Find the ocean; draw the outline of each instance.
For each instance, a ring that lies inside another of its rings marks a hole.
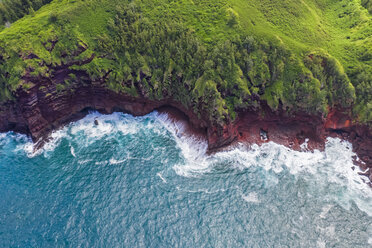
[[[294,151],[274,143],[248,147],[240,143],[228,150],[211,155],[206,155],[207,145],[206,141],[194,136],[184,135],[183,123],[171,121],[167,114],[155,112],[140,118],[121,113],[106,115],[93,112],[84,118],[52,133],[50,139],[43,148],[35,152],[31,140],[26,136],[10,132],[0,134],[0,247],[364,247],[372,247],[372,190],[358,174],[359,169],[354,167],[352,158],[354,154],[350,143],[332,138],[328,138],[325,151],[307,151],[305,143],[302,151]]]

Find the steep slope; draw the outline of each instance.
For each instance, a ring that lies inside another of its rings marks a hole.
[[[153,98],[164,98],[163,92],[169,89],[166,77],[186,76],[188,89],[179,96],[170,94],[188,106],[204,101],[209,102],[208,97],[212,96],[217,102],[211,106],[203,106],[209,113],[222,121],[234,117],[236,108],[258,107],[257,98],[266,100],[274,110],[282,104],[289,109],[326,113],[329,106],[338,105],[349,107],[356,99],[355,112],[363,122],[372,119],[370,108],[371,72],[371,17],[358,1],[291,1],[246,1],[238,0],[198,1],[119,1],[100,0],[80,1],[61,1],[53,2],[1,32],[0,40],[3,51],[2,74],[6,76],[2,80],[2,99],[11,99],[14,91],[22,85],[21,77],[26,73],[27,68],[32,71],[31,75],[47,75],[45,64],[65,64],[69,54],[83,44],[87,49],[78,59],[83,59],[96,54],[91,64],[82,68],[94,77],[101,76],[111,70],[109,87],[135,94],[138,86],[132,86],[142,72],[151,78],[151,82],[138,82],[144,93]],[[156,50],[164,55],[161,61],[150,62],[156,55],[148,50]],[[179,51],[190,54],[197,53],[200,58],[187,59],[184,54],[174,55]],[[188,39],[192,41],[194,49],[177,43]],[[156,47],[156,43],[163,43],[167,39],[169,47]],[[126,42],[139,44],[119,44],[129,35]],[[123,58],[125,53],[130,53],[131,59]],[[131,86],[122,86],[120,81],[124,81]],[[320,66],[326,60],[327,68]],[[111,58],[120,56],[120,61]],[[170,38],[167,32],[174,33]],[[31,87],[23,83],[24,88]],[[127,15],[134,19],[129,21]],[[177,88],[183,88],[182,83]],[[19,54],[24,57],[16,58]],[[200,105],[193,108],[200,109]]]
[[[372,120],[372,35],[371,15],[367,10],[369,2],[354,0],[213,0],[184,0],[180,1],[164,0],[87,0],[83,1],[55,0],[1,30],[0,35],[0,99],[2,103],[0,111],[1,130],[13,129],[29,133],[36,140],[66,121],[78,118],[86,108],[95,108],[107,113],[118,109],[141,115],[163,105],[172,105],[185,112],[196,126],[207,129],[211,148],[227,145],[244,134],[245,127],[241,127],[246,112],[252,114],[260,121],[280,121],[279,117],[288,123],[315,120],[311,128],[319,139],[328,129],[350,136],[354,140],[371,135],[368,126]],[[299,127],[294,135],[300,137],[304,131]],[[367,140],[357,142],[369,145]],[[302,121],[297,116],[305,117]]]

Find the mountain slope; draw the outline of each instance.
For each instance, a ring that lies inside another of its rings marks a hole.
[[[68,94],[77,85],[83,71],[91,81],[101,81],[111,90],[132,96],[153,99],[174,99],[200,116],[207,115],[210,122],[225,123],[235,119],[237,111],[248,109],[259,109],[263,100],[273,109],[283,109],[288,112],[304,111],[309,113],[326,115],[329,108],[335,107],[353,110],[354,117],[361,122],[370,122],[372,118],[372,34],[371,15],[365,7],[369,6],[366,1],[306,0],[184,0],[180,1],[162,0],[136,0],[132,1],[90,0],[81,1],[55,0],[17,21],[0,33],[0,55],[1,86],[0,99],[4,101],[17,99],[18,91],[27,91],[37,86],[42,95],[44,86],[38,83],[47,77],[60,94]],[[69,74],[62,79],[57,76],[59,71],[68,68]]]

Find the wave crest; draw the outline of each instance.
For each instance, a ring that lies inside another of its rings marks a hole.
[[[263,144],[262,146],[254,145],[250,147],[240,144],[227,151],[220,152],[209,156],[206,154],[208,145],[206,140],[192,135],[187,135],[185,123],[172,120],[167,114],[154,112],[144,117],[134,117],[130,115],[119,113],[108,115],[102,115],[98,113],[92,113],[80,120],[52,133],[43,148],[35,152],[31,140],[22,135],[17,135],[13,133],[0,134],[0,145],[3,146],[11,140],[17,140],[15,152],[24,151],[29,158],[42,155],[47,157],[52,155],[54,150],[60,145],[62,140],[66,139],[70,145],[69,156],[79,157],[79,149],[90,145],[94,142],[107,138],[115,139],[119,135],[134,136],[144,132],[150,140],[152,135],[170,136],[179,152],[181,160],[171,166],[177,175],[188,178],[202,177],[217,170],[221,167],[242,171],[253,167],[262,169],[267,172],[267,176],[285,173],[289,173],[294,176],[305,180],[314,187],[314,192],[321,192],[324,196],[336,201],[346,208],[350,208],[353,201],[359,208],[368,214],[372,214],[372,191],[358,174],[359,168],[354,170],[352,144],[336,138],[328,138],[324,152],[318,151],[306,151],[306,144],[303,145],[303,151],[294,151],[286,147],[271,142]],[[109,164],[121,164],[124,160],[111,158]],[[253,195],[244,195],[243,199],[254,200]],[[153,147],[155,152],[159,147]],[[85,161],[90,158],[80,158]],[[98,126],[94,121],[98,120]]]

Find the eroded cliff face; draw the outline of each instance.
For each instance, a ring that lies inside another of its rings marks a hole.
[[[315,149],[324,150],[327,137],[337,137],[349,141],[353,144],[353,150],[359,156],[355,159],[355,163],[359,165],[364,172],[360,174],[369,178],[366,181],[372,186],[372,129],[366,125],[361,125],[353,122],[349,115],[349,111],[337,109],[331,109],[327,117],[315,116],[299,113],[290,116],[281,112],[272,112],[267,106],[262,113],[252,112],[242,112],[234,125],[239,134],[239,140],[251,144],[260,144],[271,141],[288,147],[295,150],[307,150],[311,151]]]
[[[27,123],[26,123],[22,113],[18,106],[13,102],[5,102],[7,103],[3,103],[0,107],[0,132],[13,131],[25,134],[30,134]]]
[[[90,57],[85,61],[73,61],[69,63],[51,67],[50,77],[35,77],[28,73],[23,77],[24,83],[31,86],[27,90],[23,89],[18,90],[14,101],[3,103],[0,107],[0,131],[3,132],[11,130],[30,135],[34,141],[42,145],[41,141],[47,137],[50,132],[69,122],[83,118],[92,108],[102,113],[111,113],[115,111],[125,112],[137,116],[146,114],[166,106],[174,108],[183,113],[192,127],[204,133],[208,141],[210,152],[215,152],[237,141],[244,142],[248,144],[260,144],[271,141],[281,144],[296,150],[304,149],[302,144],[306,143],[309,150],[318,149],[323,150],[327,136],[339,137],[352,142],[354,150],[362,161],[358,162],[362,169],[366,170],[365,175],[372,180],[372,130],[364,125],[355,124],[346,112],[334,109],[330,111],[327,118],[300,113],[289,115],[281,111],[274,112],[263,102],[260,110],[247,110],[240,112],[234,122],[222,125],[210,122],[207,113],[199,118],[191,109],[172,99],[152,100],[141,94],[136,97],[112,91],[106,87],[105,78],[92,80],[86,72],[69,69],[71,65],[89,63],[94,57]],[[63,87],[58,87],[71,78],[70,74],[74,74],[74,83]]]
[[[100,84],[98,81],[93,83],[76,85],[72,88],[66,89],[59,93],[55,88],[55,84],[44,83],[41,91],[37,85],[26,92],[20,91],[16,102],[9,102],[0,113],[0,131],[5,131],[12,130],[23,133],[29,134],[35,142],[46,137],[53,130],[69,122],[83,118],[87,114],[89,110],[96,110],[102,113],[111,113],[117,111],[128,113],[136,116],[145,115],[164,106],[171,106],[183,112],[194,127],[201,128],[206,128],[209,123],[198,119],[196,115],[182,105],[169,99],[170,100],[155,101],[139,97],[137,98],[113,92]]]
[[[346,140],[350,141],[353,145],[353,149],[362,161],[358,163],[363,170],[369,170],[364,174],[369,176],[369,177],[372,182],[372,128],[365,125],[361,125],[357,123],[353,123],[353,121],[346,113],[339,111],[335,110],[331,110],[325,121],[324,126],[327,133],[331,136],[337,136]]]

